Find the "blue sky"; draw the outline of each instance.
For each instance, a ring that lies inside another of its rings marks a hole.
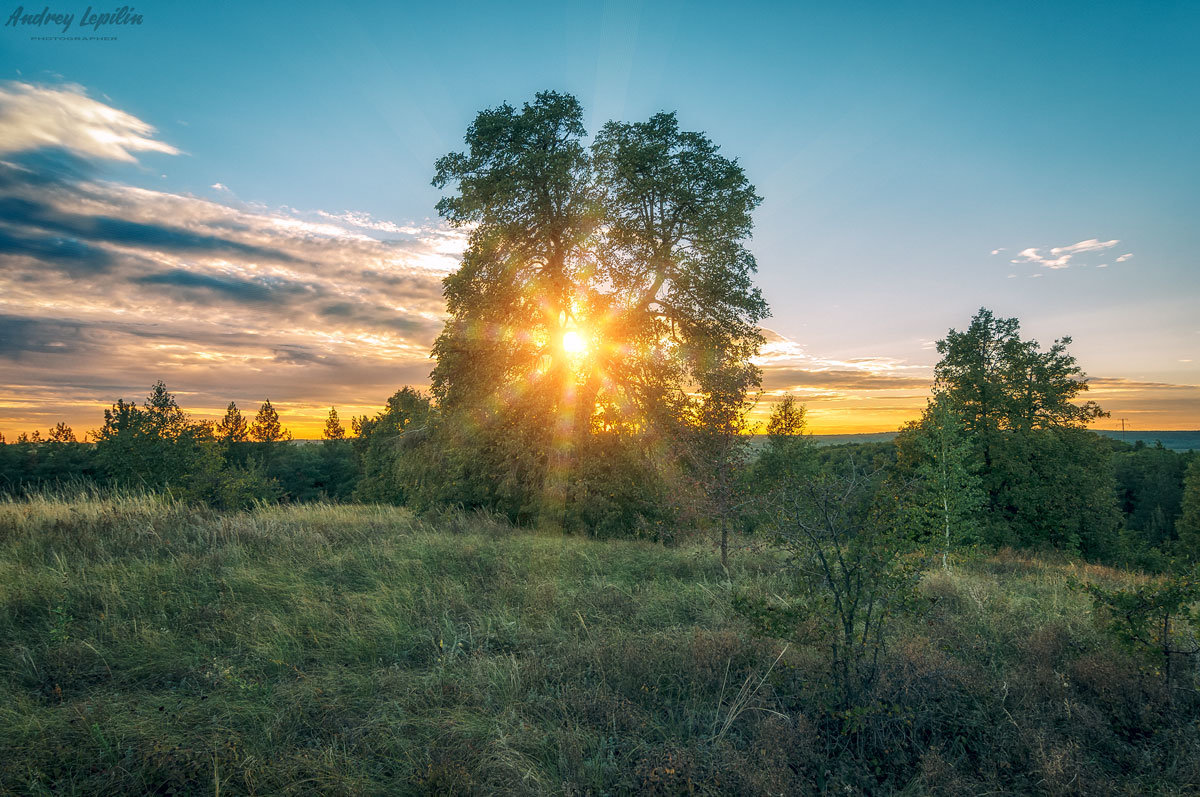
[[[803,388],[817,430],[890,428],[913,412],[936,356],[929,346],[951,326],[962,328],[980,305],[1022,320],[1024,332],[1043,341],[1073,334],[1072,350],[1097,382],[1095,396],[1146,428],[1200,427],[1200,376],[1200,97],[1200,3],[544,3],[413,4],[217,3],[202,9],[188,3],[138,2],[143,25],[115,30],[116,41],[31,41],[27,31],[0,27],[0,79],[42,87],[69,86],[156,129],[149,137],[179,152],[137,151],[135,164],[97,157],[97,180],[269,214],[361,213],[405,227],[435,228],[432,161],[458,145],[477,110],[549,88],[573,92],[587,108],[590,131],[611,118],[640,120],[661,109],[676,110],[684,127],[705,131],[744,167],[764,198],[753,243],[780,364],[821,373],[859,370],[898,377],[896,390],[865,392],[823,385],[816,376],[793,384],[767,381],[771,389]],[[8,427],[49,421],[23,401],[10,401]],[[368,398],[293,393],[298,418],[308,406]],[[9,392],[35,395],[10,364]],[[53,308],[0,310],[45,318]],[[196,389],[203,409],[217,399]],[[103,386],[126,389],[115,373]],[[79,407],[99,393],[79,391]]]

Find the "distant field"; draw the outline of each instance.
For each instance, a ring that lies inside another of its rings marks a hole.
[[[0,794],[985,794],[1195,794],[1200,792],[1200,705],[1185,692],[1170,700],[1157,677],[1098,632],[1088,599],[1067,588],[1068,576],[1137,584],[1141,577],[1065,559],[1006,553],[972,559],[922,579],[930,609],[902,626],[884,661],[878,701],[853,714],[829,713],[822,699],[827,654],[819,644],[789,646],[753,636],[732,607],[730,581],[703,539],[672,548],[639,541],[600,541],[519,531],[477,516],[422,520],[399,508],[311,505],[222,514],[144,498],[0,503]],[[733,589],[786,591],[769,554],[738,548],[730,564]]]
[[[813,440],[819,446],[827,446],[856,443],[888,442],[895,439],[897,431],[855,434],[813,434]]]

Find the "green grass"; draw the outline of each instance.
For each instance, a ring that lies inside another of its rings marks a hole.
[[[853,724],[821,709],[823,653],[754,638],[731,608],[728,583],[711,547],[699,543],[670,548],[639,542],[602,542],[517,531],[479,516],[417,520],[403,509],[357,506],[276,507],[221,515],[149,498],[91,498],[0,502],[0,793],[573,793],[659,793],[904,792],[1193,793],[1200,788],[1200,714],[1192,697],[1166,696],[1156,678],[1109,644],[1092,623],[1087,600],[1065,586],[1069,573],[1112,581],[1136,578],[1115,571],[1009,553],[975,560],[924,580],[933,608],[901,629],[888,655],[877,708]],[[740,588],[777,590],[769,555],[738,551],[730,576]]]

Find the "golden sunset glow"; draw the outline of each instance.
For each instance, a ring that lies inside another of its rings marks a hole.
[[[588,349],[588,344],[585,338],[576,330],[569,330],[564,333],[562,340],[562,349],[569,355],[576,358],[581,357],[587,353]]]

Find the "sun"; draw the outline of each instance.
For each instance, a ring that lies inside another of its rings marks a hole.
[[[576,357],[585,354],[588,348],[587,342],[576,330],[569,330],[564,333],[562,340],[562,349],[569,355]]]

